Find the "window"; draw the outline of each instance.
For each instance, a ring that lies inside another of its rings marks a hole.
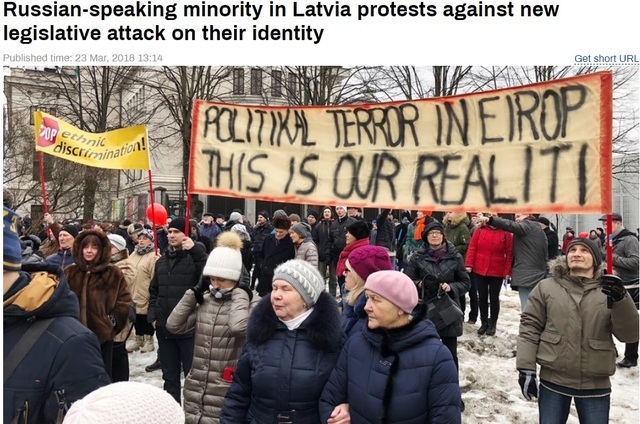
[[[251,85],[250,94],[255,95],[261,95],[262,93],[262,70],[260,69],[251,69]]]
[[[288,90],[289,94],[291,97],[295,97],[297,92],[297,80],[296,75],[295,73],[292,73],[288,74]]]
[[[34,113],[37,111],[43,112],[52,115],[56,115],[56,111],[57,112],[55,107],[44,106],[40,105],[35,105],[30,107],[30,125],[34,125]]]
[[[237,68],[233,70],[233,94],[237,95],[242,94],[244,94],[244,69],[240,68]]]
[[[271,90],[271,96],[276,97],[281,97],[282,95],[282,71],[276,70],[275,69],[272,73]]]

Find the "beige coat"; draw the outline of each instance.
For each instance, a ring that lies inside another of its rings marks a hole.
[[[205,292],[203,304],[198,305],[193,290],[188,290],[169,316],[166,326],[167,330],[175,334],[185,334],[195,329],[195,337],[194,356],[191,370],[184,383],[184,407],[187,424],[205,422],[218,423],[223,401],[231,382],[223,380],[234,371],[245,341],[245,336],[250,310],[259,300],[256,294],[250,303],[248,295],[244,290],[236,288],[229,295],[219,300]]]
[[[121,270],[126,280],[128,290],[132,293],[134,292],[135,278],[136,274],[128,255],[128,251],[126,249],[113,256],[111,262]],[[114,342],[125,342],[131,331],[131,322],[127,319],[127,323],[122,331],[115,336]]]
[[[132,292],[133,296],[133,300],[136,304],[136,314],[146,315],[148,310],[149,298],[149,286],[154,274],[156,259],[153,251],[146,254],[141,255],[134,251],[129,258],[135,270],[136,270],[134,288]]]
[[[638,341],[639,315],[632,300],[628,295],[622,300],[613,304],[611,309],[607,309],[607,298],[601,291],[600,277],[603,267],[598,270],[594,279],[581,278],[569,276],[565,258],[561,257],[551,262],[552,278],[543,279],[531,292],[521,317],[517,348],[516,368],[536,370],[536,363],[540,365],[540,379],[565,387],[582,390],[611,388],[610,377],[615,371],[616,352],[612,335],[622,342],[632,343]]]

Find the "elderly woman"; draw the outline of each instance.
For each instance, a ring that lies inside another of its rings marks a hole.
[[[377,271],[392,269],[391,261],[386,249],[379,246],[363,246],[354,250],[350,253],[345,265],[344,273],[345,281],[344,287],[346,292],[343,302],[343,311],[341,323],[342,329],[348,337],[360,332],[365,325],[368,317],[365,311],[366,297],[364,291],[365,281],[371,274]]]
[[[410,278],[398,271],[388,270],[372,273],[365,282],[367,325],[362,331],[348,339],[320,399],[321,422],[330,424],[349,423],[401,423],[408,424],[439,423],[461,423],[460,406],[461,397],[456,368],[449,350],[442,344],[432,322],[413,315],[413,311],[419,301],[415,285]]]
[[[419,290],[425,301],[437,297],[439,289],[450,296],[453,302],[458,303],[460,297],[470,290],[470,278],[466,270],[462,255],[456,249],[453,244],[445,239],[445,228],[441,223],[434,221],[426,226],[422,236],[426,246],[414,253],[407,265],[404,272],[408,277],[418,284]],[[457,344],[457,338],[463,334],[463,316],[456,321],[443,328],[438,328],[438,333],[443,343],[450,351],[458,369]]]
[[[312,230],[310,225],[306,223],[301,222],[292,226],[289,232],[289,234],[294,244],[296,253],[295,259],[305,260],[318,268],[318,250],[314,242],[313,243],[311,232]]]
[[[203,278],[197,286],[187,291],[171,313],[167,321],[167,329],[174,334],[185,334],[195,330],[195,346],[192,367],[184,382],[184,407],[187,424],[196,424],[201,422],[218,423],[222,405],[245,340],[246,329],[253,298],[253,294],[249,288],[249,274],[244,270],[241,252],[243,243],[239,236],[233,232],[224,232],[217,237],[217,247],[210,253],[203,271]],[[242,281],[243,273],[246,281]]]
[[[220,421],[227,423],[298,423],[321,424],[318,403],[322,390],[335,364],[342,346],[343,336],[340,330],[338,306],[332,296],[324,291],[324,280],[316,268],[307,262],[295,259],[286,262],[277,267],[274,274],[271,295],[261,300],[250,315],[245,346],[223,405]]]
[[[132,299],[122,272],[116,265],[110,263],[112,254],[111,244],[106,234],[95,230],[86,230],[79,234],[73,244],[73,255],[75,263],[64,269],[70,288],[78,297],[80,308],[80,321],[97,335],[101,348],[102,355],[108,375],[112,378],[112,367],[114,338],[126,325]]]

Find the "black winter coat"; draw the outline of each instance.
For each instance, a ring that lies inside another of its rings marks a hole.
[[[317,223],[315,227],[312,232],[312,238],[318,249],[318,258],[319,262],[326,262],[326,258],[331,227],[333,220],[325,220],[323,219]]]
[[[154,275],[149,288],[149,305],[147,318],[149,323],[156,321],[156,329],[164,336],[179,338],[193,337],[193,331],[180,336],[173,335],[166,330],[166,321],[173,310],[188,289],[198,284],[208,256],[200,245],[196,244],[189,250],[168,251],[156,262]]]
[[[275,268],[279,265],[291,259],[295,259],[295,247],[288,233],[282,240],[277,240],[272,233],[265,240],[262,251],[258,261],[260,265],[259,276],[259,282],[256,289],[261,298],[271,292],[271,286]]]
[[[252,253],[255,261],[257,261],[262,251],[264,240],[273,232],[273,228],[269,222],[265,222],[265,225],[254,225],[252,233]]]
[[[3,386],[3,422],[8,423],[22,410],[22,419],[29,423],[42,424],[55,423],[58,412],[58,395],[67,408],[74,402],[91,392],[110,383],[104,365],[96,335],[79,322],[79,304],[76,296],[70,291],[66,279],[60,270],[55,267],[31,267],[30,272],[39,271],[36,278],[24,271],[4,296],[3,321],[3,344],[4,360],[29,327],[32,320],[55,318],[46,331],[36,342]],[[35,278],[43,279],[52,283],[58,281],[50,291],[36,288]],[[25,415],[28,411],[28,421]]]
[[[276,316],[269,297],[262,299],[250,314],[245,347],[237,365],[233,380],[226,396],[220,418],[220,423],[240,423],[269,424],[275,423],[277,414],[290,414],[292,423],[320,424],[319,399],[323,389],[337,361],[344,339],[339,323],[340,315],[336,302],[328,293],[322,292],[310,316],[296,329],[290,331]]]
[[[425,279],[424,298],[428,300],[436,296],[439,284],[447,282],[452,290],[448,293],[452,300],[458,304],[459,297],[465,295],[471,287],[470,278],[465,268],[464,261],[461,254],[456,250],[452,243],[447,242],[447,250],[443,256],[438,260],[431,256],[428,252],[429,247],[425,247],[414,253],[405,268],[403,272],[415,282],[422,283]],[[440,337],[458,337],[462,335],[463,327],[463,316],[459,320],[439,331]],[[417,289],[422,292],[421,286]]]
[[[346,235],[348,226],[356,222],[355,218],[349,217],[346,214],[342,219],[338,218],[333,221],[330,228],[328,241],[325,250],[325,262],[327,259],[328,256],[332,262],[337,262],[342,251],[346,245]]]

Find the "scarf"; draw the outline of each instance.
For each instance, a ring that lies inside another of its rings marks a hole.
[[[417,219],[416,222],[415,227],[415,231],[413,236],[414,240],[421,241],[422,241],[422,234],[424,231],[426,227],[426,216],[421,219]]]
[[[135,246],[135,252],[140,255],[143,255],[152,252],[154,248],[154,244],[152,243],[143,248],[138,245]]]
[[[345,269],[346,260],[351,252],[357,248],[362,246],[369,245],[369,241],[368,237],[363,239],[357,240],[352,243],[346,245],[340,254],[339,257],[336,268],[336,277],[342,276]]]
[[[428,246],[427,248],[427,252],[430,256],[438,261],[442,258],[447,251],[447,245],[448,244],[444,243],[442,245],[434,249]]]

